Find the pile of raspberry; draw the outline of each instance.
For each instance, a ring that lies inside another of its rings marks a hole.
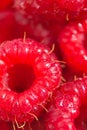
[[[0,3],[0,130],[87,130],[87,0],[2,0]]]

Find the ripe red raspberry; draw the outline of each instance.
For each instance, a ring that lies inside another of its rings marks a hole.
[[[61,33],[59,37],[58,38],[59,45],[62,52],[63,57],[63,61],[64,59],[67,63],[67,64],[72,70],[73,71],[81,74],[82,73],[87,73],[87,55],[86,44],[87,38],[86,40],[87,28],[87,19],[82,20],[84,21],[79,22],[75,22],[69,25],[67,25]]]
[[[80,104],[79,103],[79,99],[77,95],[71,95],[67,93],[68,94],[65,94],[57,90],[57,91],[58,92],[54,93],[52,102],[51,102],[49,107],[48,108],[48,112],[45,116],[45,122],[46,130],[62,130],[60,129],[65,130],[65,129],[69,130],[76,130],[74,123],[74,118],[76,118],[77,117],[79,112],[79,108]]]
[[[87,100],[86,102],[87,96],[87,78],[80,78],[72,82],[68,82],[66,85],[66,83],[61,86],[61,91],[64,93],[74,94],[78,95],[78,96],[80,100],[81,104],[85,104],[83,105],[87,104]]]
[[[80,129],[79,124],[82,126],[82,124],[80,124],[83,121],[85,123],[87,115],[87,114],[83,115],[84,116],[79,116],[83,114],[80,113],[84,113],[80,110],[81,107],[85,108],[87,105],[87,100],[86,102],[87,96],[87,78],[80,78],[82,79],[78,79],[75,81],[66,83],[61,86],[60,89],[55,92],[54,92],[52,100],[48,107],[48,112],[45,116],[45,120],[46,130],[54,130],[54,129],[56,130],[61,129],[66,130],[64,129],[71,130],[75,129],[76,130],[76,127]],[[79,123],[76,126],[75,125],[74,121]],[[86,109],[82,109],[85,110],[85,114],[86,113]],[[84,118],[85,120],[85,121],[83,120]],[[85,130],[83,129],[82,129],[80,130]],[[84,126],[83,127],[84,129]]]
[[[83,9],[85,5],[85,1],[87,0],[79,0],[81,1],[75,0],[48,0],[47,1],[41,0],[30,0],[32,1],[24,0],[15,0],[14,5],[14,7],[24,15],[27,15],[29,20],[30,19],[33,17],[36,19],[36,17],[40,17],[38,18],[42,19],[42,23],[43,21],[49,24],[48,20],[49,21],[51,22],[51,23],[55,21],[62,23],[69,21],[67,20],[76,19],[78,17],[81,11],[83,12]]]
[[[68,112],[64,112],[58,109],[52,108],[51,109],[47,115],[46,114],[45,122],[46,130],[62,130],[60,129],[65,130],[65,129],[68,130],[76,130],[74,123],[74,120],[71,118],[70,117],[67,113]]]
[[[75,118],[74,122],[75,124],[76,130],[86,130],[87,128],[87,113],[86,115],[87,111],[87,76],[86,78],[82,78],[75,80],[77,81],[71,82],[61,86],[61,89],[62,93],[66,93],[67,95],[67,93],[71,95],[72,94],[77,94],[79,98],[80,104],[79,110],[80,108],[79,113],[79,115]]]
[[[50,50],[46,47],[30,39],[15,39],[17,40],[9,41],[5,42],[1,44],[0,49],[0,118],[4,120],[10,121],[25,122],[27,121],[32,122],[30,121],[34,119],[34,117],[38,115],[42,109],[41,105],[42,106],[45,105],[47,100],[52,92],[54,90],[59,86],[61,75],[59,62],[58,64],[57,59],[54,54],[50,54]]]
[[[46,0],[48,1],[40,0],[35,0],[37,1],[33,0],[30,1],[26,0],[21,0],[23,1],[19,0],[15,0],[14,3],[14,7],[24,15],[28,15],[28,19],[31,19],[32,17],[36,17],[34,18],[39,17],[43,21],[45,20],[45,21],[49,20],[49,19],[53,21],[53,18],[58,20],[59,21],[61,20],[57,17],[61,16],[61,18],[63,18],[63,14],[65,14],[65,13],[64,11],[60,11],[59,7],[56,0]],[[44,19],[42,18],[46,18],[46,20],[45,19]],[[44,5],[46,6],[43,6]]]
[[[78,116],[79,112],[79,108],[81,103],[80,102],[79,96],[75,94],[71,93],[73,94],[69,93],[59,92],[60,90],[59,91],[54,93],[53,98],[54,103],[55,101],[55,107],[59,109],[64,112],[68,112],[66,113],[69,114],[71,118],[72,119],[76,118]],[[67,86],[67,83],[66,84]]]

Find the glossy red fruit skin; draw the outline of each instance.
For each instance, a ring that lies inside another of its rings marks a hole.
[[[0,118],[4,120],[13,121],[17,120],[17,122],[23,122],[27,121],[31,122],[34,118],[30,113],[32,113],[37,116],[42,109],[43,109],[40,105],[40,104],[45,105],[50,94],[53,91],[57,88],[59,87],[61,76],[60,66],[58,62],[56,62],[57,59],[53,53],[49,54],[50,50],[46,47],[30,39],[18,39],[11,41],[7,41],[6,43],[2,43],[2,44],[0,47],[0,82],[1,80],[0,87]],[[14,91],[12,91],[12,86],[9,87],[8,80],[10,77],[10,75],[8,69],[9,69],[15,66],[17,64],[25,64],[31,66],[32,66],[33,70],[34,70],[35,78],[31,87],[29,86],[28,90],[25,91],[20,93],[16,92],[14,87]],[[8,105],[9,103],[9,107]]]
[[[87,19],[85,19],[79,22],[74,22],[68,25],[63,29],[65,30],[62,30],[60,36],[58,36],[58,41],[61,51],[62,51],[63,59],[64,60],[66,61],[69,68],[76,73],[87,73],[87,68],[86,70],[87,62],[87,58],[86,43],[87,39],[86,41],[87,27]]]

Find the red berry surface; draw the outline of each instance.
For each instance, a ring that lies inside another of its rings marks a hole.
[[[86,130],[87,128],[87,76],[86,78],[87,72],[87,23],[87,0],[23,0],[4,0],[0,2],[0,130],[64,130]]]
[[[18,40],[9,41],[2,43],[0,47],[0,118],[4,120],[7,120],[21,122],[30,121],[34,118],[33,114],[37,116],[40,110],[42,109],[41,104],[44,105],[52,92],[54,90],[59,86],[60,81],[61,77],[60,66],[58,62],[56,61],[57,59],[53,53],[49,54],[50,50],[46,47],[30,39],[16,39]]]
[[[80,78],[72,82],[68,82],[67,84],[61,86],[61,91],[65,93],[74,94],[78,95],[80,99],[81,104],[87,104],[86,97],[87,99],[87,78]]]
[[[60,19],[58,20],[58,16],[61,16],[61,19],[65,18],[63,17],[63,13],[64,15],[65,13],[64,11],[60,11],[60,10],[59,8],[56,0],[52,1],[54,0],[46,0],[48,1],[40,0],[35,0],[37,1],[33,0],[35,1],[21,0],[23,1],[19,0],[15,0],[14,5],[15,8],[19,10],[17,11],[19,11],[24,15],[28,15],[28,18],[32,19],[30,18],[35,17],[39,17],[39,18],[44,20],[42,21],[46,20],[44,19],[45,17],[47,21],[48,20],[50,20],[50,18],[53,22],[53,18],[57,20],[60,21]]]
[[[57,91],[57,93],[53,95],[53,102],[52,100],[48,109],[48,112],[45,117],[45,122],[46,130],[59,130],[57,129],[62,130],[60,129],[64,130],[66,129],[69,130],[76,130],[74,123],[74,118],[75,118],[78,116],[79,112],[79,99],[77,95],[64,94],[60,92]]]
[[[73,12],[77,11],[80,11],[84,6],[84,4],[85,0],[60,0],[62,1],[58,0],[57,0],[59,7],[62,7],[60,8],[65,9],[69,11],[75,11]]]
[[[63,23],[69,20],[71,21],[72,20],[78,18],[78,17],[83,10],[84,8],[87,8],[87,6],[85,7],[85,3],[87,2],[86,0],[60,0],[62,1],[58,0],[46,0],[48,1],[40,0],[30,0],[32,1],[24,0],[15,0],[14,4],[14,8],[15,8],[24,15],[28,16],[28,19],[31,19],[33,17],[38,17],[44,21],[49,23],[49,21],[53,22],[56,21],[60,23],[61,22]]]
[[[66,83],[62,85],[60,89],[55,92],[54,92],[52,101],[51,102],[49,106],[48,107],[48,112],[45,117],[45,120],[46,130],[52,130],[56,129],[55,130],[59,129],[59,130],[63,129],[64,130],[64,129],[71,130],[75,129],[76,130],[77,127],[80,128],[79,125],[83,128],[85,128],[82,124],[83,121],[86,126],[85,120],[86,121],[87,116],[86,116],[87,114],[85,114],[86,110],[87,103],[86,98],[87,100],[87,78],[80,78],[82,79],[78,79],[75,81]],[[84,115],[82,111],[82,110],[84,110]],[[80,111],[80,108],[84,108],[82,109]],[[86,129],[82,129],[80,130],[84,130]],[[75,123],[76,121],[77,125]],[[81,121],[81,125],[80,123]]]
[[[67,114],[67,112],[64,112],[55,108],[51,108],[51,111],[50,109],[48,115],[47,113],[47,118],[45,120],[46,130],[62,130],[60,129],[64,130],[66,129],[69,130],[76,130],[74,123],[74,121],[71,117],[70,119],[70,115]]]
[[[87,73],[87,53],[86,46],[87,38],[86,40],[87,30],[87,19],[82,20],[84,21],[79,22],[75,22],[71,24],[67,25],[61,33],[58,39],[59,45],[62,52],[63,58],[63,60],[65,60],[67,64],[72,70],[73,71],[77,72],[78,73]]]

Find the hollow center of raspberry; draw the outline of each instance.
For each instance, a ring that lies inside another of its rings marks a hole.
[[[33,83],[35,79],[35,75],[32,67],[28,65],[24,64],[17,64],[12,67],[8,69],[8,76],[9,74],[8,81],[8,86],[11,90],[16,92],[19,93],[23,92],[29,88]]]

